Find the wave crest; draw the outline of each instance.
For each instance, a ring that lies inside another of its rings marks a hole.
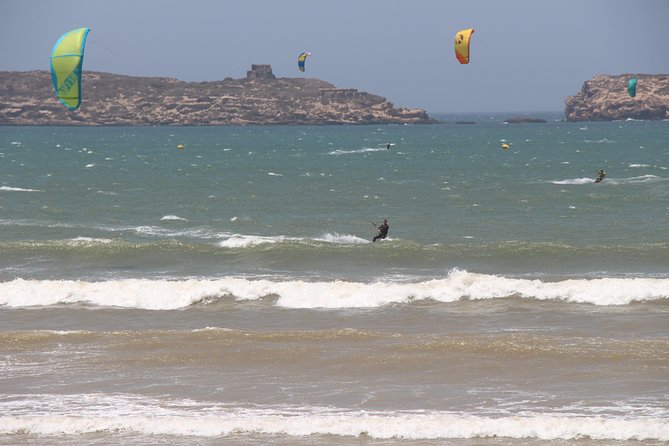
[[[31,395],[27,399],[1,404],[4,415],[0,417],[0,435],[78,435],[97,432],[133,432],[145,435],[162,435],[208,437],[235,436],[245,433],[297,436],[330,435],[346,437],[366,436],[376,439],[411,439],[415,440],[460,439],[499,437],[508,438],[532,438],[544,440],[571,440],[582,439],[627,441],[632,440],[669,440],[669,423],[660,417],[609,418],[572,414],[556,415],[539,412],[495,417],[439,411],[351,410],[327,407],[260,406],[251,408],[238,408],[200,403],[194,401],[164,400],[122,395],[87,394],[59,396],[57,402],[53,396]],[[33,406],[41,403],[57,408],[46,415],[32,415]]]
[[[526,299],[551,300],[598,305],[625,305],[635,302],[669,299],[669,278],[618,278],[572,279],[552,282],[533,279],[512,278],[453,270],[444,278],[408,283],[385,281],[370,283],[335,280],[331,281],[275,280],[239,278],[170,280],[127,279],[93,282],[66,280],[31,280],[17,279],[0,284],[0,305],[15,307],[47,306],[61,304],[84,304],[98,306],[164,310],[184,308],[197,303],[208,302],[231,297],[239,301],[252,301],[271,296],[278,296],[275,305],[288,308],[372,308],[392,304],[426,300],[448,303],[464,299],[481,300],[513,297]]]

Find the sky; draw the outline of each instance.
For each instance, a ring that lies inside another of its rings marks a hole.
[[[86,46],[84,70],[139,76],[169,77],[187,81],[210,81],[244,77],[252,64],[271,64],[276,77],[314,77],[344,88],[353,88],[386,97],[397,106],[424,109],[431,113],[563,111],[565,97],[578,93],[585,81],[598,74],[669,73],[669,0],[205,0],[0,0],[0,71],[48,70],[50,50],[62,33],[80,27],[92,28]],[[456,32],[473,27],[470,64],[462,65],[455,59],[453,43]],[[297,71],[297,55],[303,51],[311,51],[305,74]]]

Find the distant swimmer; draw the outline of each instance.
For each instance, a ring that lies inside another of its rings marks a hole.
[[[389,227],[387,220],[388,219],[384,219],[382,224],[378,226],[377,225],[378,232],[379,230],[378,235],[373,238],[373,242],[377,241],[379,239],[384,239],[386,238],[388,233]]]
[[[391,146],[391,143],[387,143],[386,148],[386,150],[389,150]]]
[[[597,177],[594,182],[594,183],[598,183],[602,181],[606,176],[606,172],[604,170],[600,170],[598,173]]]

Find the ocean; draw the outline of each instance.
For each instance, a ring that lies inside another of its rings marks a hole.
[[[545,124],[504,124],[502,115],[442,116],[446,123],[431,125],[168,127],[0,127],[0,445],[431,445],[530,446],[656,445],[669,443],[669,122],[638,121],[569,123],[548,112]],[[383,218],[391,225],[387,239],[371,242]],[[600,184],[592,182],[601,168],[608,174]],[[475,120],[473,125],[456,124],[457,119]]]

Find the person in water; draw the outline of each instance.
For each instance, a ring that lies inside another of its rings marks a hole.
[[[598,175],[595,181],[595,183],[601,182],[606,176],[606,174],[604,170],[600,170],[598,173]]]
[[[384,219],[382,224],[378,226],[377,225],[378,232],[379,230],[378,235],[373,238],[373,242],[377,241],[379,239],[386,239],[389,228],[389,226],[387,220],[388,219]]]
[[[389,150],[391,146],[391,143],[387,143],[386,148],[386,150]]]

